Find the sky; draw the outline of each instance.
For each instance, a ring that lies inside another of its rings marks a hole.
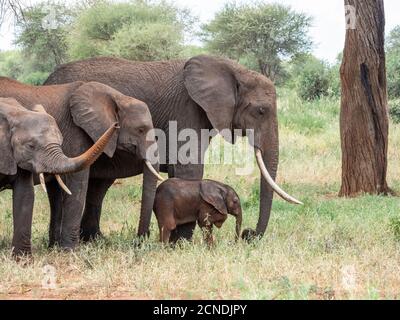
[[[314,43],[313,54],[319,58],[324,59],[330,62],[334,62],[337,56],[343,49],[345,35],[344,0],[300,0],[263,0],[267,3],[279,2],[280,4],[289,5],[297,11],[305,13],[313,17],[313,23],[310,31],[310,35]],[[199,23],[204,23],[212,19],[215,13],[223,7],[227,0],[174,0],[177,5],[189,8],[198,19]],[[400,0],[385,0],[386,32],[390,32],[396,25],[400,25]],[[13,33],[12,28],[6,25],[1,29],[0,36],[0,50],[12,49]],[[29,3],[34,3],[40,0],[25,0]],[[65,1],[73,3],[73,0]],[[239,2],[250,2],[245,0]]]

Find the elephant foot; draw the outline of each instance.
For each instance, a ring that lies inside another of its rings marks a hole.
[[[149,239],[150,235],[150,231],[147,232],[141,235],[138,234],[136,238],[134,238],[133,243],[133,247],[138,249],[143,248],[143,247],[148,239]]]
[[[15,246],[12,250],[12,258],[18,263],[24,266],[27,265],[32,264],[34,261],[33,255],[32,254],[31,249],[25,249],[15,248]]]
[[[80,234],[80,240],[85,243],[95,241],[99,239],[103,239],[105,238],[101,231],[97,229],[93,230],[81,229]]]
[[[245,229],[244,231],[243,229],[242,236],[241,234],[242,239],[249,243],[253,241],[259,237],[256,231],[252,229]]]
[[[54,239],[50,238],[49,241],[48,248],[51,249],[52,249],[60,245],[59,239]]]

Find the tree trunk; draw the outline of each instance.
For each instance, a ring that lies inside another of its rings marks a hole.
[[[378,194],[386,194],[390,192],[386,181],[388,144],[388,128],[389,124],[388,117],[385,56],[384,45],[385,28],[384,7],[383,0],[345,0],[345,4],[355,7],[356,17],[355,29],[347,29],[342,65],[340,70],[342,87],[340,124],[342,156],[342,184],[339,196],[356,196],[363,193]]]

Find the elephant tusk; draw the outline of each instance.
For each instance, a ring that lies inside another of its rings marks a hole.
[[[63,181],[59,175],[55,175],[57,181],[60,186],[68,195],[72,195],[71,191],[68,188]]]
[[[288,194],[277,185],[269,173],[264,163],[262,155],[260,150],[255,148],[255,152],[257,163],[260,169],[262,175],[266,181],[278,195],[288,202],[296,204],[303,205],[303,203]]]
[[[157,177],[158,180],[163,181],[165,180],[154,168],[148,160],[144,160],[145,163],[148,168],[153,175]]]
[[[43,173],[40,173],[39,176],[41,186],[45,193],[47,193],[47,190],[45,182],[45,178]]]

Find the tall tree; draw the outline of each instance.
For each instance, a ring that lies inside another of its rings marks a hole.
[[[133,60],[159,60],[175,58],[179,57],[182,51],[184,42],[184,32],[191,26],[192,18],[187,10],[181,9],[170,3],[163,1],[133,0],[126,2],[117,2],[109,0],[95,1],[80,13],[73,27],[69,38],[70,56],[74,59],[82,59],[102,55],[111,55]]]
[[[308,31],[312,19],[305,14],[296,12],[289,7],[277,4],[266,4],[262,3],[250,4],[239,4],[232,2],[225,5],[210,23],[203,26],[203,36],[210,49],[214,52],[239,60],[248,66],[257,69],[263,74],[274,80],[279,76],[282,69],[282,59],[290,58],[300,53],[307,52],[311,45]]]
[[[361,193],[380,194],[388,194],[390,190],[386,182],[388,143],[388,114],[386,80],[385,49],[384,45],[385,39],[385,29],[384,6],[383,0],[345,0],[345,5],[355,9],[355,17],[346,16],[355,21],[354,29],[347,28],[341,72],[342,93],[340,123],[342,155],[342,184],[340,192],[340,196],[355,196]]]
[[[51,71],[55,65],[66,62],[67,54],[67,44],[66,39],[68,32],[68,28],[71,24],[73,20],[74,11],[62,3],[55,0],[49,0],[38,3],[33,6],[22,9],[23,19],[17,20],[16,27],[16,39],[15,43],[21,47],[24,55],[29,58],[29,62],[34,64],[34,69],[40,71]]]
[[[24,5],[22,0],[0,0],[0,27],[10,15],[11,15],[14,20],[19,20],[23,18],[23,9]]]

